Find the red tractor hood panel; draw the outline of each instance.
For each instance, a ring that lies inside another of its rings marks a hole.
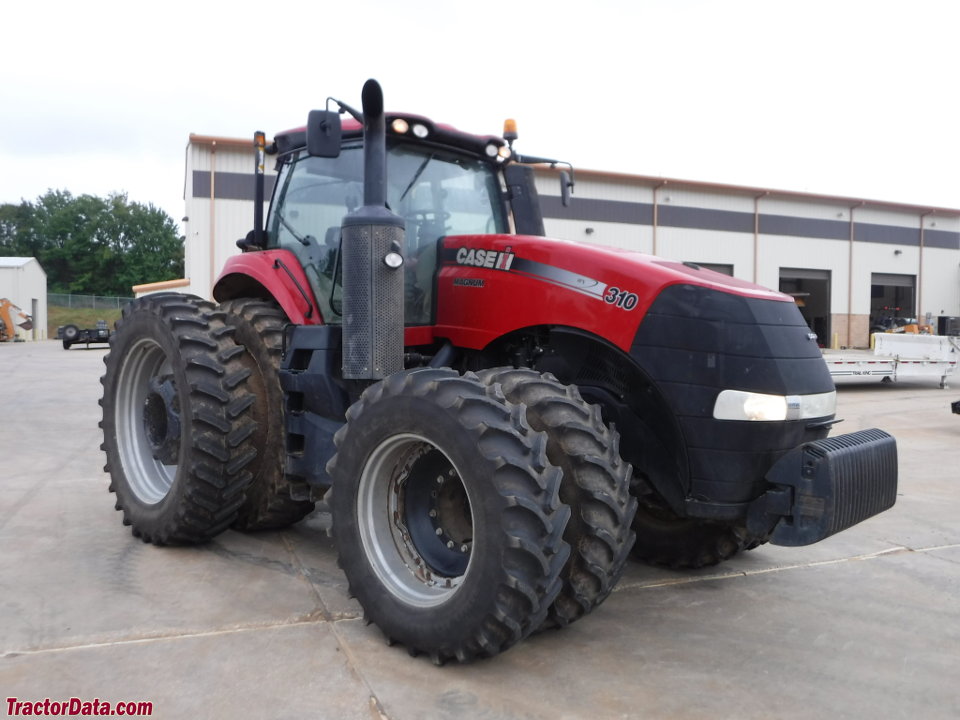
[[[439,262],[436,335],[463,346],[481,348],[502,335],[522,328],[543,325],[560,325],[577,328],[603,337],[627,351],[650,305],[664,288],[678,284],[697,285],[741,296],[792,303],[789,296],[709,270],[632,251],[531,236],[498,235],[450,236],[442,241]]]

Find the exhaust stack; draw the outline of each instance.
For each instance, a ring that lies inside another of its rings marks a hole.
[[[404,335],[404,274],[403,270],[404,220],[386,208],[386,156],[385,123],[382,88],[372,79],[366,82],[362,91],[364,133],[364,205],[344,217],[341,228],[341,248],[343,283],[342,313],[343,321],[343,378],[351,380],[378,380],[403,369]]]

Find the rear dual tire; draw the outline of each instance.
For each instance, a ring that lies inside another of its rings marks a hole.
[[[234,528],[244,531],[253,531],[285,528],[299,521],[315,509],[314,501],[294,498],[284,472],[286,446],[284,408],[285,400],[279,377],[284,328],[288,322],[287,317],[275,302],[251,298],[224,301],[220,307],[225,313],[224,321],[234,329],[234,340],[247,350],[242,360],[251,372],[247,385],[254,398],[252,413],[258,424],[252,440],[259,453],[249,466],[253,478],[246,492],[246,499],[238,512]]]
[[[255,424],[249,413],[254,399],[244,386],[250,372],[241,360],[244,350],[232,340],[233,331],[214,304],[186,295],[165,294],[141,298],[125,307],[107,354],[102,396],[105,469],[112,476],[109,488],[116,496],[116,509],[123,513],[123,521],[139,539],[159,545],[198,543],[212,538],[235,522],[251,477],[248,467],[256,454],[252,440]]]

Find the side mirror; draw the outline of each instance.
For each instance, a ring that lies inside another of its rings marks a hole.
[[[306,130],[307,151],[310,156],[314,157],[335,158],[339,156],[341,149],[341,123],[339,113],[334,111],[313,110],[309,112]]]
[[[237,240],[236,244],[243,252],[247,252],[264,249],[264,244],[262,239],[262,235],[259,235],[256,230],[251,230],[245,237]]]
[[[572,191],[574,184],[570,171],[565,170],[560,170],[561,196],[561,201],[563,206],[565,207],[569,206]]]

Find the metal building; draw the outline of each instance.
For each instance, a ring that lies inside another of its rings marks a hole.
[[[6,308],[6,312],[0,315],[0,319],[9,319],[11,327],[6,327],[4,331],[7,336],[21,340],[41,340],[47,338],[47,281],[46,274],[36,259],[31,257],[0,257],[0,301]]]
[[[701,265],[792,294],[823,346],[866,347],[871,329],[895,318],[915,318],[935,326],[939,316],[960,316],[960,210],[578,169],[573,203],[563,208],[558,197],[559,184],[553,172],[545,169],[537,176],[548,236],[621,247]],[[192,135],[187,148],[185,187],[186,279],[135,287],[138,293],[174,288],[208,297],[219,269],[229,255],[239,251],[234,243],[253,227],[253,141]],[[267,166],[267,197],[271,194],[276,174]]]
[[[794,295],[807,321],[823,343],[859,348],[868,345],[870,329],[894,318],[916,318],[935,327],[939,316],[960,315],[960,210],[900,204],[841,197],[588,171],[579,171],[575,200],[565,209],[555,197],[545,197],[544,208],[549,233],[564,238],[628,248],[686,262],[692,262]],[[542,176],[539,190],[545,195],[556,189],[556,180]]]

